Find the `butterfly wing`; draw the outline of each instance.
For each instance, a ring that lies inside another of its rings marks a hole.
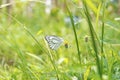
[[[59,37],[55,36],[46,36],[45,38],[48,43],[49,47],[54,50],[57,50],[62,43],[63,41],[63,39]]]

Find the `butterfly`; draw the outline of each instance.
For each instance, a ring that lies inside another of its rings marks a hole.
[[[47,40],[48,46],[51,48],[49,49],[56,50],[57,50],[63,42],[64,40],[60,37],[52,35],[48,36],[45,36],[46,42]]]

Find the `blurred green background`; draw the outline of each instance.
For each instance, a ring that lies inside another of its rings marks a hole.
[[[96,69],[96,60],[93,47],[92,46],[92,41],[91,36],[89,31],[89,27],[84,10],[84,6],[82,2],[83,0],[0,0],[0,80],[54,80],[58,80],[58,76],[56,79],[56,71],[58,71],[59,79],[60,80],[99,80],[98,75]],[[104,41],[103,39],[104,47],[104,53],[106,57],[103,61],[103,80],[115,80],[119,80],[120,78],[118,75],[120,75],[120,62],[119,64],[120,58],[120,0],[87,0],[86,3],[88,10],[90,14],[90,18],[97,36],[101,44],[102,41],[101,38],[102,30],[101,32],[102,26],[102,20],[104,19]],[[53,60],[52,64],[49,58],[50,58],[46,51],[49,51],[46,44],[44,39],[46,35],[55,35],[60,37],[64,39],[64,41],[60,47],[56,51],[50,50]],[[66,5],[70,9],[74,22],[78,40],[79,47],[81,54],[82,65],[77,63],[79,63],[77,51],[75,38],[71,21],[70,16],[66,8]],[[100,47],[98,47],[98,51],[100,52]],[[100,5],[105,4],[105,7]],[[104,18],[103,16],[103,9],[104,11]],[[53,67],[56,66],[57,70]],[[99,54],[99,58],[100,56],[103,54]]]

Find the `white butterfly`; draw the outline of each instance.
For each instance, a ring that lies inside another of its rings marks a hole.
[[[63,39],[59,37],[52,35],[50,36],[45,36],[46,41],[47,41],[50,48],[50,49],[57,50],[59,48],[63,41]]]

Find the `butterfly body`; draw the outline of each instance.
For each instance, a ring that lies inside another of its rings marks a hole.
[[[59,48],[63,41],[63,39],[59,37],[55,36],[51,35],[53,36],[45,36],[46,41],[47,41],[50,48],[50,49],[57,50]]]

